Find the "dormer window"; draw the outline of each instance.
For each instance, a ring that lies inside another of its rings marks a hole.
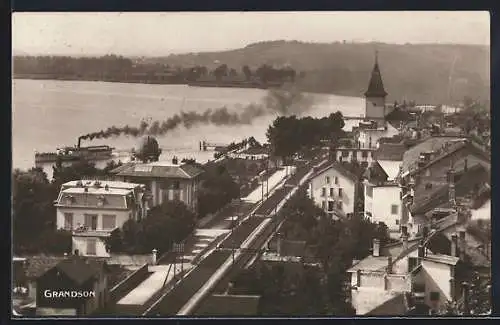
[[[69,205],[74,203],[75,202],[75,198],[71,195],[66,195],[64,198],[64,202]]]
[[[104,205],[106,201],[104,196],[103,195],[99,195],[97,198],[97,205],[100,206],[100,207]]]

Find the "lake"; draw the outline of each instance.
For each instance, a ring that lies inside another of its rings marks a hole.
[[[34,152],[54,152],[56,147],[76,145],[78,136],[113,126],[138,126],[142,119],[164,120],[181,111],[194,111],[201,112],[208,108],[218,108],[224,106],[235,111],[251,103],[260,103],[268,92],[258,89],[218,88],[191,87],[184,85],[162,85],[72,81],[40,80],[27,80],[13,79],[12,105],[13,167],[25,169],[34,166]],[[181,127],[163,136],[157,138],[163,150],[162,159],[171,159],[174,154],[181,158],[195,158],[202,162],[213,158],[213,152],[199,152],[199,140],[224,144],[253,136],[259,141],[264,141],[267,128],[276,115],[269,115],[255,119],[251,125],[225,126],[203,125],[187,129]],[[318,94],[314,94],[314,104],[308,115],[321,117],[339,110],[346,116],[358,116],[364,113],[364,100],[360,98]],[[129,150],[137,145],[139,138],[122,136],[120,137],[90,141],[82,141],[82,146],[89,145],[107,144],[120,150]]]

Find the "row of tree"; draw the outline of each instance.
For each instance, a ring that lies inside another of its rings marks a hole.
[[[343,137],[345,133],[342,129],[345,124],[341,112],[331,113],[328,117],[318,118],[308,117],[298,118],[294,115],[290,116],[281,116],[275,119],[268,129],[266,134],[274,155],[287,159],[297,153],[309,150],[320,145],[322,140],[328,140],[331,144],[335,144],[339,139]]]

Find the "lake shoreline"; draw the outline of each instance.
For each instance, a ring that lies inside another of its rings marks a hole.
[[[256,89],[265,90],[275,88],[273,87],[265,88],[258,86],[241,86],[236,83],[219,84],[218,87],[215,82],[201,82],[197,81],[193,82],[179,81],[180,82],[164,81],[158,81],[152,80],[148,81],[126,80],[107,80],[86,78],[68,77],[56,77],[44,75],[27,75],[25,76],[13,75],[11,80],[26,80],[69,81],[94,82],[98,82],[120,84],[135,84],[158,85],[183,85],[191,87],[210,88]],[[321,95],[330,95],[359,98],[363,94],[357,94],[354,92],[339,92],[335,93],[331,92],[323,92],[307,90],[304,90],[304,92]]]

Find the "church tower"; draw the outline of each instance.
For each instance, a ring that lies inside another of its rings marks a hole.
[[[372,120],[376,121],[378,126],[381,127],[385,125],[385,101],[387,94],[384,88],[382,80],[381,74],[378,63],[378,52],[376,52],[375,61],[367,91],[365,93],[365,101],[366,105],[365,110],[365,120]]]

